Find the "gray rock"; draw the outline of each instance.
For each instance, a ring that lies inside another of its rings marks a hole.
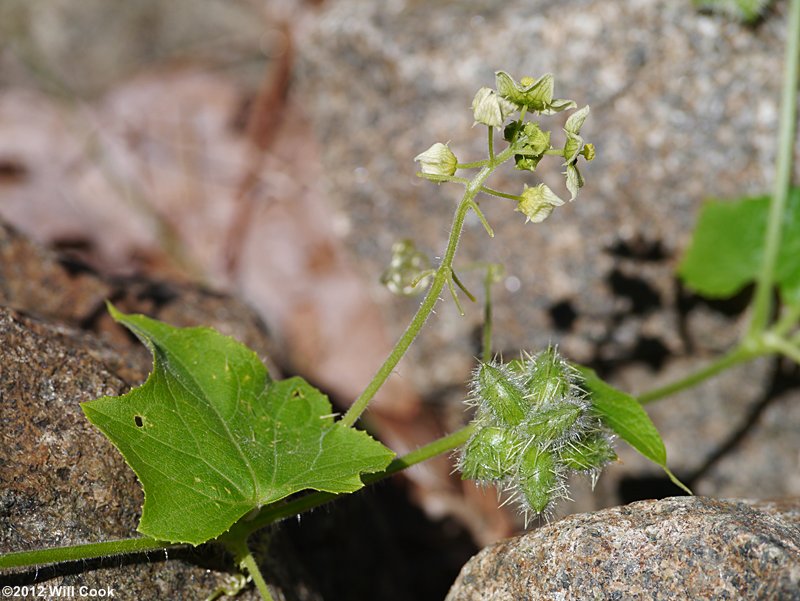
[[[597,158],[585,168],[586,185],[578,199],[538,225],[529,224],[505,201],[485,198],[481,204],[497,235],[490,241],[477,220],[468,220],[456,267],[477,260],[501,261],[507,266],[508,279],[495,289],[495,349],[508,356],[556,343],[570,359],[596,366],[614,385],[636,394],[674,380],[705,364],[734,343],[745,318],[693,299],[677,285],[674,273],[704,198],[764,193],[774,174],[774,148],[786,27],[780,4],[757,28],[693,11],[690,1],[667,4],[653,0],[619,3],[594,0],[537,1],[385,2],[346,0],[328,4],[300,47],[298,94],[310,105],[322,147],[331,198],[349,227],[348,244],[376,284],[395,240],[410,236],[432,256],[440,255],[459,188],[416,180],[412,158],[435,141],[448,141],[461,161],[475,160],[485,153],[484,131],[472,128],[471,100],[479,86],[493,85],[495,69],[505,69],[517,77],[552,72],[556,75],[556,94],[593,107],[581,134],[597,145]],[[696,472],[750,416],[752,409],[769,393],[770,362],[760,361],[729,371],[704,385],[653,406],[653,419],[664,434],[673,468],[682,475]],[[701,473],[693,484],[699,492],[740,497],[754,490],[769,496],[800,495],[796,471],[796,431],[800,427],[797,391],[788,390],[753,424],[744,440],[747,452],[729,454]],[[481,319],[479,307],[467,306],[467,318],[460,318],[447,298],[398,371],[439,403],[445,391],[457,389],[467,380],[477,349],[474,332]],[[658,476],[658,470],[623,447],[623,464],[602,477],[598,497],[580,497],[583,510],[618,504],[620,479]],[[383,294],[398,336],[419,301],[397,300]],[[497,174],[489,185],[511,193],[539,180],[512,171]],[[563,193],[560,164],[542,162],[540,178]],[[447,397],[454,428],[463,417],[458,393]],[[482,290],[477,274],[461,273],[474,292]],[[561,120],[548,120],[559,140]]]
[[[683,497],[654,501],[646,501],[589,514],[576,514],[525,535],[498,543],[483,550],[466,564],[447,597],[447,601],[474,601],[582,599],[800,599],[800,503],[796,498],[781,503],[717,500],[700,497]]]

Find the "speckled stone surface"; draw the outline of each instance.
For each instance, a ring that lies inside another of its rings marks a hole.
[[[434,185],[414,177],[413,157],[436,141],[447,141],[461,161],[475,160],[485,154],[485,131],[472,125],[471,100],[478,87],[494,84],[494,71],[501,68],[517,76],[554,72],[557,94],[593,108],[580,134],[597,146],[597,158],[583,170],[587,183],[576,202],[561,208],[542,224],[526,224],[505,200],[485,199],[481,204],[497,235],[489,240],[476,218],[467,222],[456,267],[478,259],[504,262],[509,277],[495,289],[495,349],[506,356],[556,343],[570,359],[591,365],[617,387],[635,394],[668,383],[710,361],[734,343],[745,322],[744,303],[708,304],[680,287],[674,274],[704,198],[765,193],[774,174],[775,146],[785,29],[784,5],[778,2],[756,28],[692,10],[690,2],[666,3],[649,0],[616,3],[599,0],[450,2],[343,0],[326,4],[301,45],[296,92],[311,109],[322,147],[330,198],[349,245],[374,285],[399,336],[419,300],[397,299],[382,291],[377,282],[395,240],[410,236],[431,256],[441,255],[459,186]],[[768,361],[759,361],[730,371],[700,387],[648,408],[666,440],[671,466],[682,475],[694,473],[748,420],[772,387],[773,371]],[[800,395],[789,387],[757,418],[738,448],[704,471],[694,484],[701,493],[732,496],[800,494],[796,432],[800,427]],[[463,318],[446,298],[397,373],[413,381],[432,402],[452,407],[454,426],[463,418],[459,392],[480,352],[475,331],[481,320],[481,308],[467,304]],[[622,446],[623,463],[604,474],[597,495],[580,497],[578,511],[618,504],[620,479],[658,476],[658,470]],[[511,193],[537,182],[509,169],[492,177],[488,185]],[[540,177],[558,192],[565,193],[558,162],[541,161]],[[482,285],[473,271],[460,275],[476,293]],[[559,141],[563,116],[547,120]]]
[[[661,600],[712,599],[800,599],[800,502],[796,499],[777,503],[752,503],[745,501],[682,497],[642,502],[589,514],[576,514],[523,536],[500,542],[483,550],[466,564],[447,597],[447,601],[483,601],[597,599],[657,599]]]

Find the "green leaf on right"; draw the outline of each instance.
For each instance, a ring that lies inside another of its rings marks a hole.
[[[757,21],[763,14],[771,2],[771,0],[694,0],[694,3],[698,8],[712,11],[722,13],[749,23]]]
[[[686,285],[702,295],[711,298],[726,298],[734,295],[757,277],[762,265],[770,197],[753,197],[730,201],[711,200],[705,203],[701,210],[692,240],[678,268],[678,274]],[[784,214],[781,240],[775,276],[783,301],[792,305],[800,303],[800,214],[800,188],[792,188]]]
[[[104,397],[81,404],[85,414],[121,452],[144,486],[145,499],[138,531],[157,540],[198,544],[219,536],[250,511],[307,489],[338,493],[350,493],[364,486],[359,474],[383,471],[395,454],[363,432],[336,423],[329,400],[301,378],[273,381],[258,356],[244,345],[209,328],[176,328],[141,315],[124,315],[109,305],[111,315],[136,335],[153,352],[155,368],[144,384],[119,397]]]
[[[598,377],[594,370],[582,366],[576,365],[584,380],[584,387],[589,394],[592,406],[603,422],[607,426],[628,443],[643,456],[660,466],[675,485],[681,488],[689,494],[693,494],[689,488],[677,479],[667,467],[667,453],[662,439],[655,426],[641,405],[634,397],[611,386]]]

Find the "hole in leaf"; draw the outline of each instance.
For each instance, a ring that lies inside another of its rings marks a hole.
[[[140,428],[143,427],[143,420],[141,416],[137,415],[134,417],[134,421],[136,425],[136,426]]]
[[[302,398],[302,394],[300,390],[298,388],[291,393],[291,398],[293,399]]]

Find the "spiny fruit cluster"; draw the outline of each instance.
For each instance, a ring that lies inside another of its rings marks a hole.
[[[617,459],[612,447],[612,436],[594,413],[586,394],[579,385],[580,374],[551,348],[536,355],[529,355],[506,364],[496,362],[482,363],[474,372],[468,402],[476,407],[475,432],[463,449],[459,465],[464,479],[473,479],[485,484],[491,483],[504,487],[519,504],[527,520],[528,512],[548,514],[558,499],[566,497],[566,478],[571,472],[591,475],[593,484],[604,466]]]

